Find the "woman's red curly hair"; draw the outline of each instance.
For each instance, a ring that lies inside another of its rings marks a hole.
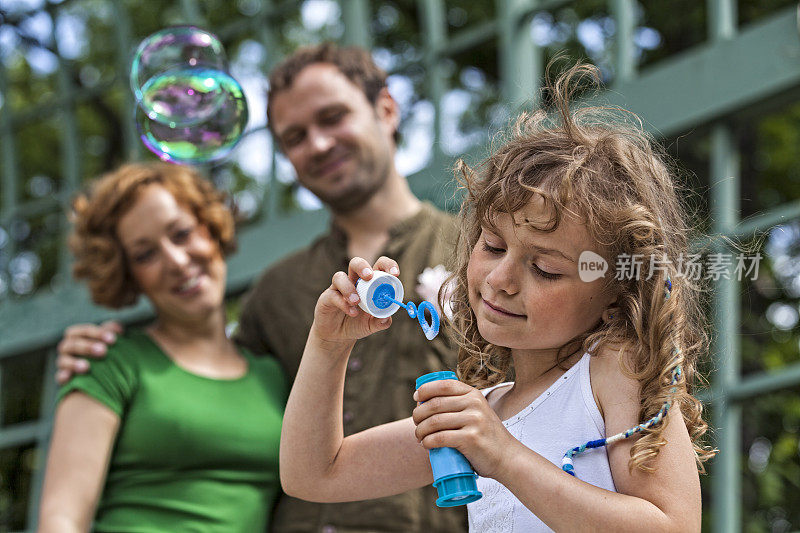
[[[135,304],[140,292],[129,268],[124,249],[117,235],[117,225],[138,199],[144,187],[151,184],[159,184],[172,194],[178,203],[192,212],[200,224],[206,226],[211,236],[219,245],[224,257],[233,252],[236,248],[234,218],[228,206],[226,196],[195,171],[186,167],[162,163],[129,163],[93,182],[88,192],[81,194],[75,199],[71,216],[74,227],[69,239],[69,246],[75,258],[73,274],[76,279],[86,280],[93,302],[112,308],[119,308]]]

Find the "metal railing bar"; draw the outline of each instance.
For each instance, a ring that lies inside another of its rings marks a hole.
[[[42,425],[48,426],[48,422],[38,420],[23,422],[5,427],[0,432],[0,449],[2,449],[29,444],[36,441]]]
[[[454,33],[451,37],[437,47],[433,52],[440,57],[451,57],[458,54],[487,42],[497,37],[499,25],[496,20],[490,20]]]

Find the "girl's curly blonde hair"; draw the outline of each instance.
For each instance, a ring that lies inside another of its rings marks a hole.
[[[510,349],[486,342],[480,335],[468,298],[467,271],[470,255],[479,238],[482,226],[492,228],[497,214],[513,214],[539,194],[552,215],[544,227],[526,223],[540,231],[555,231],[566,212],[584,221],[590,235],[602,248],[612,274],[618,258],[644,257],[638,275],[629,279],[607,276],[605,288],[618,295],[612,320],[595,324],[559,349],[559,364],[577,351],[598,353],[606,346],[627,356],[619,358],[624,372],[640,382],[640,422],[655,416],[670,395],[670,380],[676,364],[682,366],[682,375],[672,401],[679,406],[693,442],[699,471],[715,452],[699,442],[708,427],[702,416],[702,405],[691,393],[698,380],[697,363],[709,346],[706,317],[703,308],[707,291],[699,283],[678,275],[676,266],[687,257],[691,237],[698,233],[691,227],[689,210],[682,200],[666,154],[650,139],[635,116],[618,108],[570,107],[577,88],[587,79],[598,83],[596,67],[576,64],[544,89],[554,113],[540,109],[517,118],[506,141],[475,170],[459,160],[456,170],[465,193],[460,212],[461,229],[451,287],[452,322],[459,350],[457,371],[460,379],[480,389],[514,378]],[[629,467],[652,472],[651,463],[666,442],[661,436],[665,423],[645,431],[632,448]],[[665,299],[665,282],[668,275],[672,282],[671,296]]]

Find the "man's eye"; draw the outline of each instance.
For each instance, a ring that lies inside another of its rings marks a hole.
[[[338,123],[344,116],[344,111],[334,111],[336,112],[331,112],[324,115],[320,118],[320,122],[324,124],[329,124],[327,125]]]
[[[302,140],[302,134],[293,134],[287,135],[282,138],[282,144],[287,147],[292,147],[298,145]]]

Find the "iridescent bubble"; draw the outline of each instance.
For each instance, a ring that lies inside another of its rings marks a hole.
[[[167,124],[171,127],[196,125],[211,118],[225,102],[227,96],[218,75],[219,70],[199,69],[192,67],[174,69],[153,77],[142,86],[140,106],[150,119]]]
[[[236,145],[241,138],[248,119],[247,105],[241,85],[226,72],[214,69],[188,67],[169,71],[163,75],[172,83],[182,87],[208,86],[219,92],[220,100],[214,112],[200,121],[187,126],[185,121],[166,122],[160,119],[159,115],[148,115],[138,106],[136,112],[136,120],[142,142],[149,149],[163,160],[181,163],[204,163],[220,159],[229,153]],[[156,79],[146,83],[147,88],[159,88],[167,85]]]
[[[152,117],[154,112],[160,120],[178,125],[188,125],[201,121],[214,114],[219,106],[224,105],[225,96],[212,88],[195,87],[191,85],[170,84],[168,79],[161,78],[166,72],[188,68],[203,68],[227,72],[228,67],[226,55],[219,39],[211,33],[193,26],[177,26],[164,29],[151,35],[142,41],[135,53],[131,68],[131,87],[138,104],[143,106],[145,113]],[[194,111],[187,115],[186,110],[193,107]],[[145,95],[147,85],[149,85],[149,94]]]

